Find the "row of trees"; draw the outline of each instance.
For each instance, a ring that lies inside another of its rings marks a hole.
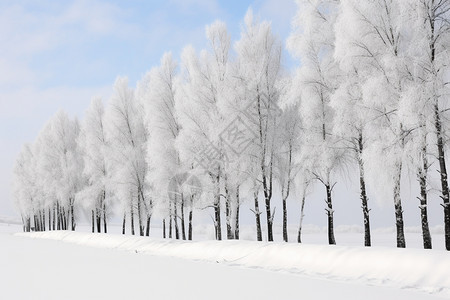
[[[154,68],[139,81],[135,90],[129,87],[127,79],[119,78],[115,81],[113,95],[105,108],[101,99],[94,99],[81,123],[60,112],[45,126],[34,143],[25,146],[18,159],[15,170],[15,198],[27,231],[33,224],[36,230],[53,229],[75,229],[77,213],[87,212],[92,219],[92,230],[107,232],[107,221],[114,212],[123,218],[123,234],[128,220],[133,235],[136,217],[140,235],[148,235],[153,213],[162,219],[164,236],[186,239],[192,239],[192,220],[195,209],[212,208],[216,239],[222,239],[221,217],[225,217],[227,239],[239,239],[239,213],[242,202],[252,203],[258,241],[262,240],[261,215],[265,216],[268,241],[273,241],[274,197],[280,197],[283,205],[283,240],[287,241],[287,200],[294,195],[302,200],[298,236],[300,243],[304,204],[308,189],[314,185],[322,185],[325,193],[329,244],[335,244],[333,217],[333,190],[340,170],[357,169],[365,231],[364,245],[371,246],[368,190],[393,202],[397,232],[397,247],[405,247],[402,203],[400,193],[403,175],[409,172],[417,176],[424,249],[432,247],[427,215],[427,200],[430,183],[428,171],[432,163],[437,162],[443,200],[446,248],[450,251],[450,207],[446,165],[448,121],[448,96],[450,24],[450,0],[378,0],[368,1],[346,0],[298,0],[298,12],[293,21],[293,30],[287,41],[288,49],[301,62],[292,76],[282,69],[282,45],[268,22],[256,20],[250,10],[245,17],[240,38],[231,48],[231,40],[225,24],[218,21],[205,28],[209,47],[197,53],[190,45],[182,51],[180,68],[170,53],[163,55],[160,66]]]

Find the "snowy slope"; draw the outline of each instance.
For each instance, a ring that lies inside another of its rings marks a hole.
[[[12,299],[16,300],[29,299],[43,300],[100,299],[112,300],[117,299],[161,299],[204,300],[254,299],[263,300],[286,299],[343,300],[362,299],[366,300],[387,299],[428,300],[439,299],[436,295],[423,294],[415,291],[384,287],[362,285],[357,283],[310,278],[302,275],[285,272],[275,272],[258,269],[230,267],[223,264],[195,261],[165,256],[144,255],[134,252],[84,246],[52,240],[24,238],[0,232],[0,299]],[[97,244],[105,247],[106,242]]]
[[[171,257],[212,262],[220,264],[276,271],[291,274],[302,275],[310,278],[327,279],[342,282],[350,282],[359,284],[401,288],[417,292],[429,293],[440,296],[450,298],[450,256],[448,252],[436,250],[430,251],[418,249],[400,249],[380,247],[369,248],[348,246],[306,245],[275,243],[266,243],[246,241],[212,241],[188,242],[107,234],[96,234],[60,231],[36,233],[21,233],[16,235],[26,237],[60,240],[81,245],[124,250],[134,253],[143,253],[153,255],[159,258],[164,257]]]

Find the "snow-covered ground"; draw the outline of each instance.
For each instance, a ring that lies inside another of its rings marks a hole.
[[[364,236],[363,227],[358,225],[342,225],[336,227],[335,233],[337,244],[341,246],[360,246],[364,244]],[[327,228],[315,225],[307,224],[303,228],[302,241],[306,244],[317,244],[324,245],[328,243],[327,234]],[[378,228],[372,229],[372,246],[396,247],[396,231],[395,227],[388,227],[384,228]],[[420,227],[405,227],[405,235],[407,248],[423,249],[421,230]],[[196,224],[193,228],[193,236],[195,241],[214,240],[214,228],[212,224]],[[445,248],[443,226],[430,227],[432,238],[433,249],[444,250]],[[254,225],[241,225],[240,230],[240,240],[256,241],[256,231]],[[289,241],[293,243],[297,242],[297,227],[291,224],[288,228]],[[149,235],[153,238],[158,238],[162,237],[162,231],[158,224],[152,224],[152,228]],[[282,241],[282,227],[279,225],[274,225],[274,237],[275,241]],[[108,232],[121,235],[122,229],[121,225],[113,224],[108,225]],[[91,232],[91,225],[79,224],[76,230],[78,232]],[[267,234],[263,225],[263,239],[266,239]],[[224,227],[222,234],[226,236]],[[127,234],[129,234],[129,227],[127,227]]]
[[[304,244],[260,243],[248,241],[214,241],[186,242],[168,241],[156,238],[134,237],[111,234],[92,234],[80,232],[55,232],[16,234],[21,228],[16,225],[0,225],[0,255],[1,281],[0,298],[5,299],[319,299],[430,299],[450,297],[450,257],[447,252],[438,250],[427,251],[418,249],[398,249],[383,247],[366,248],[353,246],[335,246]]]

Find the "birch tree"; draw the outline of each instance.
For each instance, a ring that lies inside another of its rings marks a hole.
[[[37,188],[36,183],[36,179],[35,158],[32,149],[32,145],[28,144],[25,144],[18,156],[15,163],[13,173],[13,191],[14,203],[20,214],[23,222],[24,232],[30,232],[32,227],[36,228],[40,227],[37,222],[34,206],[38,199],[36,195]],[[35,222],[34,226],[32,226],[32,222]]]
[[[134,91],[128,87],[128,79],[119,77],[114,84],[114,93],[110,101],[106,112],[107,138],[110,143],[108,149],[108,164],[112,171],[113,181],[116,187],[115,191],[122,205],[125,220],[127,212],[130,216],[131,233],[135,235],[134,218],[137,215],[139,232],[141,236],[149,234],[152,211],[152,200],[149,196],[148,186],[146,182],[147,170],[147,164],[145,160],[148,134],[145,125],[143,115],[144,110],[140,103],[136,100]]]
[[[335,39],[334,32],[334,26],[337,14],[337,7],[338,1],[328,0],[316,0],[312,1],[298,1],[298,12],[293,21],[293,30],[288,41],[288,48],[293,55],[301,59],[301,64],[295,76],[293,85],[297,88],[297,94],[300,101],[300,113],[305,129],[304,143],[313,155],[314,166],[310,169],[315,178],[324,185],[326,193],[326,209],[328,220],[328,238],[329,244],[336,244],[334,233],[334,213],[332,201],[332,193],[335,183],[332,178],[332,174],[339,162],[340,153],[334,146],[336,140],[332,133],[333,113],[330,104],[330,97],[338,85],[337,80],[338,70],[337,65],[333,57]]]
[[[217,106],[218,98],[224,85],[227,74],[228,54],[230,43],[230,38],[224,23],[218,21],[206,28],[210,51],[204,50],[198,56],[192,47],[185,48],[182,54],[183,78],[176,97],[176,110],[182,126],[177,142],[182,159],[191,160],[197,169],[202,169],[210,180],[213,200],[215,235],[218,240],[222,240],[221,219],[221,188],[223,177],[225,157],[222,145],[219,136],[220,132],[218,124],[221,124],[222,118]],[[227,222],[231,220],[228,217]]]
[[[390,190],[394,201],[395,215],[397,234],[397,247],[405,247],[403,212],[400,193],[400,188],[404,156],[404,149],[410,129],[405,127],[398,115],[399,103],[403,86],[403,76],[404,64],[401,60],[404,56],[402,40],[402,14],[398,1],[380,1],[369,2],[343,1],[342,7],[343,19],[346,25],[347,41],[343,46],[348,47],[346,61],[353,60],[357,63],[362,65],[360,69],[367,72],[368,76],[362,87],[362,93],[365,104],[374,114],[368,131],[371,135],[371,140],[366,157],[368,165],[367,170],[375,183],[383,182],[384,188]],[[384,180],[380,180],[381,173],[385,175]],[[381,164],[377,163],[383,157]]]
[[[360,198],[362,204],[364,231],[364,246],[371,246],[371,239],[369,210],[366,182],[365,166],[363,156],[368,143],[367,124],[374,115],[363,101],[362,87],[365,81],[369,79],[366,66],[357,59],[352,59],[356,54],[349,55],[347,45],[352,42],[347,41],[352,36],[347,31],[347,17],[344,8],[342,13],[339,17],[336,23],[336,40],[335,57],[340,67],[342,75],[342,81],[337,90],[332,94],[331,103],[336,115],[333,130],[343,148],[350,151],[349,158],[357,162],[359,174]]]
[[[106,152],[108,148],[108,142],[106,138],[106,131],[104,117],[104,106],[101,98],[94,98],[87,110],[81,125],[81,132],[78,141],[80,147],[83,155],[84,165],[84,173],[88,182],[85,189],[79,195],[84,201],[91,212],[92,226],[92,232],[96,227],[97,232],[101,232],[102,222],[103,219],[103,231],[107,233],[107,218],[109,209],[107,205],[107,201],[109,197],[108,185],[110,184],[110,175],[107,169]]]
[[[248,118],[251,122],[251,129],[256,135],[255,144],[256,150],[255,154],[258,165],[259,173],[257,180],[261,182],[265,205],[267,228],[267,241],[273,241],[273,226],[274,212],[271,207],[271,202],[273,194],[274,178],[275,129],[277,124],[277,105],[279,98],[279,93],[276,84],[280,78],[281,65],[281,45],[278,39],[272,32],[270,23],[265,21],[261,22],[254,18],[253,13],[250,9],[244,19],[244,25],[241,31],[241,36],[240,40],[236,42],[235,47],[237,54],[237,58],[241,67],[239,76],[248,91],[249,99],[249,105],[247,109]]]
[[[423,107],[424,117],[424,126],[432,125],[433,131],[428,137],[435,143],[435,150],[439,165],[442,204],[444,211],[445,245],[447,250],[450,250],[450,206],[448,182],[448,177],[445,153],[448,139],[447,135],[448,129],[448,83],[449,57],[448,50],[450,46],[450,2],[446,0],[421,0],[417,1],[407,1],[413,12],[411,17],[414,22],[409,23],[415,28],[415,34],[413,37],[413,43],[416,47],[415,51],[416,57],[416,69],[414,75],[420,74],[416,77],[416,83],[421,83],[424,88],[425,94],[423,97],[426,101]],[[426,216],[426,201],[424,187],[421,183],[421,212],[422,216]],[[426,167],[427,162],[423,160],[422,175],[426,175]],[[423,182],[424,176],[421,177]]]
[[[287,200],[293,193],[296,178],[299,171],[299,167],[297,157],[300,149],[301,131],[301,123],[299,117],[299,110],[297,105],[286,108],[280,116],[280,123],[278,127],[278,145],[279,149],[275,158],[276,160],[277,177],[281,190],[281,194],[283,214],[283,240],[288,243],[288,232],[287,228],[288,222]]]
[[[148,131],[152,133],[148,141],[148,148],[147,159],[149,170],[149,175],[148,179],[157,198],[157,203],[163,213],[163,226],[165,229],[166,223],[165,215],[168,214],[169,222],[169,231],[172,232],[172,222],[178,224],[178,218],[181,222],[182,226],[181,230],[183,239],[186,239],[186,233],[184,229],[184,209],[187,202],[183,195],[175,195],[176,191],[170,190],[169,184],[176,175],[183,173],[183,166],[178,151],[175,146],[175,141],[181,128],[178,120],[175,114],[176,74],[177,64],[172,57],[172,53],[165,53],[161,59],[160,66],[153,68],[146,76],[141,84],[146,86],[146,90],[143,96],[144,106],[145,104]],[[190,219],[192,221],[192,205],[188,206]],[[188,232],[192,232],[192,222],[189,222],[189,227]]]

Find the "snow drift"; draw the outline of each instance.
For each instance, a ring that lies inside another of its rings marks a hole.
[[[123,250],[159,256],[168,256],[195,260],[199,260],[236,266],[265,269],[269,270],[300,274],[312,277],[343,281],[350,281],[373,285],[379,285],[410,289],[450,297],[450,257],[447,251],[412,249],[398,249],[379,247],[366,248],[358,247],[294,244],[241,241],[205,241],[197,242],[156,239],[147,237],[127,236],[108,234],[97,234],[62,231],[32,233],[18,233],[19,236],[57,240],[88,246]]]

